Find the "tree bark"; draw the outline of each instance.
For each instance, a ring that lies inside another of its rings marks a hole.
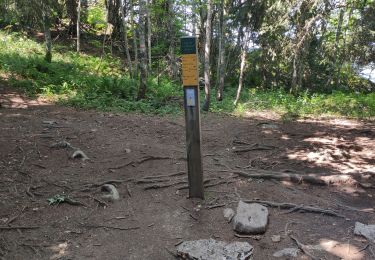
[[[217,89],[217,100],[222,102],[224,85],[225,75],[224,67],[225,65],[225,51],[224,36],[225,32],[224,13],[224,0],[221,0],[221,6],[219,22],[219,43],[217,73],[217,79],[216,83]]]
[[[202,109],[205,111],[208,111],[210,106],[211,91],[210,78],[210,64],[211,42],[212,21],[213,5],[213,0],[208,0],[207,6],[206,35],[205,39],[204,58],[204,68],[205,90],[205,101]]]
[[[151,56],[151,34],[152,36],[151,27],[151,22],[150,9],[151,7],[150,2],[152,1],[148,0],[147,1],[147,39],[148,45],[147,43],[148,51],[148,69],[151,70],[152,61]]]
[[[81,4],[81,0],[78,0],[77,13],[77,22],[76,26],[77,38],[77,52],[80,52],[80,24]]]
[[[246,44],[248,44],[246,38],[244,40],[241,56],[240,74],[239,79],[239,83],[236,95],[236,100],[235,98],[234,105],[236,106],[240,98],[240,96],[243,85],[244,72],[246,63],[246,57],[247,51]]]
[[[145,39],[146,25],[146,4],[145,0],[139,0],[139,39],[140,43],[139,47],[140,69],[140,82],[137,99],[140,100],[145,98],[146,91],[147,87],[148,72],[147,67],[147,62],[146,43]]]
[[[134,59],[134,76],[137,77],[138,77],[138,68],[139,64],[138,55],[137,34],[137,31],[135,27],[134,16],[134,8],[133,1],[135,0],[130,0],[130,16],[132,28],[133,43]]]
[[[178,67],[176,61],[176,56],[175,52],[176,46],[176,33],[175,29],[174,20],[173,4],[173,0],[169,0],[167,1],[168,7],[167,5],[168,25],[168,36],[170,43],[169,41],[168,59],[169,67],[168,72],[169,70],[169,76],[175,81],[177,80],[178,74]]]
[[[127,24],[124,12],[125,4],[125,0],[122,0],[122,3],[120,8],[121,16],[123,27],[123,34],[124,46],[127,62],[129,70],[130,77],[133,78],[133,74],[132,63],[129,51],[129,47],[127,31]]]
[[[50,63],[52,60],[52,41],[50,29],[50,13],[49,8],[46,3],[43,3],[42,6],[42,15],[43,25],[45,40],[45,45],[46,49],[45,60]]]

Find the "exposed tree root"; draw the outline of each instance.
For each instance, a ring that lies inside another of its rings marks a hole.
[[[20,229],[37,229],[41,227],[38,226],[0,226],[0,230],[5,230]]]
[[[334,211],[328,209],[324,209],[316,207],[299,205],[291,203],[280,203],[271,201],[253,200],[248,200],[244,199],[243,201],[247,203],[258,203],[272,207],[283,209],[293,209],[293,211],[297,211],[308,212],[312,213],[325,214],[331,216],[345,218],[345,216],[341,215],[338,213]]]
[[[172,157],[168,157],[152,156],[146,156],[136,161],[131,161],[127,163],[120,165],[109,168],[109,170],[116,170],[127,167],[127,166],[132,165],[139,165],[147,161],[156,160],[162,160],[173,159]]]
[[[298,241],[299,240],[292,235],[289,235],[289,236],[296,244],[299,249],[308,256],[312,259],[315,260],[319,260],[321,259],[313,255],[309,252],[308,253],[308,249],[307,246]]]
[[[358,185],[364,188],[374,188],[374,186],[368,185],[363,184],[355,180],[352,176],[348,175],[328,175],[324,176],[317,174],[310,174],[306,175],[281,172],[265,170],[257,169],[249,169],[247,172],[243,171],[229,169],[227,170],[220,170],[223,172],[231,172],[238,175],[242,177],[250,178],[254,178],[269,179],[283,181],[288,181],[296,183],[307,183],[315,185],[320,185],[324,186],[331,185],[345,184],[354,185],[352,186]]]
[[[101,225],[82,225],[82,227],[89,228],[104,228],[109,229],[122,230],[126,231],[127,230],[133,230],[140,229],[140,227],[139,226],[135,227],[130,227],[126,228],[120,227],[111,226]]]

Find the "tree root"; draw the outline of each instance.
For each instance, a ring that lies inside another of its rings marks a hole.
[[[325,186],[343,184],[358,185],[364,188],[374,188],[374,186],[366,185],[359,182],[354,179],[349,175],[330,175],[322,176],[318,174],[310,174],[306,175],[289,173],[273,171],[257,169],[249,169],[248,172],[236,170],[229,169],[227,170],[220,170],[223,172],[231,172],[238,175],[242,177],[251,178],[258,178],[271,180],[288,181],[295,183],[309,183],[309,184]]]
[[[147,161],[156,160],[162,160],[173,159],[172,157],[168,157],[152,156],[146,156],[136,161],[131,161],[127,163],[120,165],[109,168],[109,170],[116,170],[127,167],[127,166],[132,165],[139,165]]]
[[[317,257],[308,252],[307,246],[298,241],[299,240],[292,235],[289,235],[289,236],[296,244],[299,249],[308,256],[312,259],[315,260],[319,260],[321,259]]]
[[[0,230],[5,230],[20,229],[37,229],[41,227],[39,226],[0,226]]]
[[[323,214],[336,217],[345,218],[345,216],[341,215],[338,213],[334,211],[328,209],[324,209],[316,207],[299,205],[291,203],[280,203],[271,201],[253,200],[248,200],[244,199],[243,201],[247,203],[257,203],[265,205],[272,207],[283,209],[293,209],[293,211],[301,211],[305,212]]]

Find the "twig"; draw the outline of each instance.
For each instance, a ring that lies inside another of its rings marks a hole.
[[[21,211],[20,213],[19,213],[15,216],[9,219],[6,223],[8,225],[17,219],[24,211],[27,207],[28,206],[24,206]]]
[[[178,185],[182,184],[186,184],[188,182],[186,181],[181,181],[172,183],[164,184],[155,184],[149,185],[144,187],[144,190],[156,189],[165,188]]]
[[[122,227],[118,227],[102,225],[82,225],[82,227],[89,228],[103,228],[119,230],[125,230],[123,231],[130,230],[136,230],[141,228],[139,226],[133,227],[124,228]]]
[[[189,213],[189,216],[193,219],[197,221],[198,221],[198,217],[197,219],[192,213]]]
[[[181,172],[174,173],[165,175],[159,175],[151,176],[153,175],[143,177],[142,179],[155,179],[157,178],[172,177],[186,174],[186,172],[185,171],[181,171]]]
[[[371,244],[366,244],[368,245],[365,245],[362,249],[358,250],[355,254],[357,254],[367,249],[370,245]]]
[[[0,226],[0,230],[5,230],[20,229],[38,229],[41,227],[39,226]]]
[[[295,204],[291,203],[280,203],[271,201],[253,200],[246,200],[245,198],[244,202],[249,203],[258,203],[266,205],[272,207],[283,209],[291,209],[298,208],[299,206]],[[302,204],[298,210],[302,210],[306,212],[324,214],[337,217],[345,218],[345,216],[339,214],[334,211],[328,209],[324,209],[316,207],[308,206],[302,206]]]
[[[227,205],[225,204],[217,204],[215,205],[208,206],[205,208],[209,210],[212,209],[221,207],[225,207]]]
[[[291,235],[288,236],[296,243],[296,244],[299,249],[312,259],[315,260],[321,260],[317,257],[316,257],[310,253],[308,251],[306,247],[307,246],[303,244],[297,240],[298,239]]]
[[[240,238],[250,238],[254,239],[254,236],[250,235],[241,235],[237,233],[235,233],[234,236]]]
[[[125,164],[120,165],[109,168],[109,170],[115,170],[120,169],[126,167],[130,165],[135,165],[135,164],[139,165],[147,161],[154,160],[161,160],[174,159],[170,157],[151,156],[147,156],[142,158],[137,161],[131,161]]]
[[[128,184],[126,185],[127,193],[129,196],[130,197],[132,197],[131,188],[130,190],[130,185]]]

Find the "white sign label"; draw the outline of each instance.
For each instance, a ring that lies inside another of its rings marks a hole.
[[[186,89],[186,98],[187,106],[194,107],[196,106],[195,101],[195,93],[194,89]]]

